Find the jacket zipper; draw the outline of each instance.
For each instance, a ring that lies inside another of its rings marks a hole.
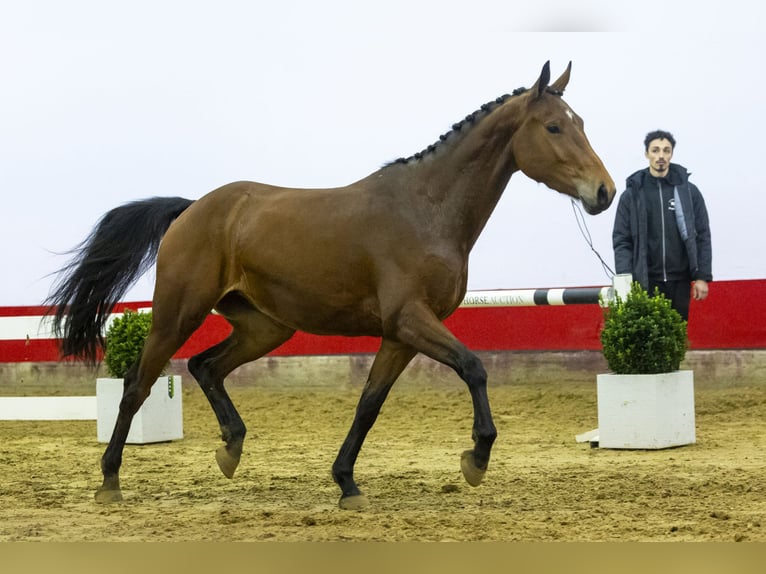
[[[665,222],[665,212],[663,199],[662,194],[661,180],[657,179],[658,185],[659,200],[661,220],[662,242],[662,257],[663,279],[664,282],[667,282],[666,261],[666,245]]]

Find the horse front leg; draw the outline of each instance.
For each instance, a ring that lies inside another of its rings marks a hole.
[[[474,448],[463,452],[461,456],[461,469],[465,479],[472,486],[478,486],[482,481],[488,467],[492,446],[497,436],[497,432],[492,418],[487,391],[487,374],[479,358],[465,347],[438,319],[428,307],[420,303],[414,303],[405,307],[400,314],[397,326],[398,338],[433,359],[453,368],[466,384],[471,396],[474,414],[472,433]]]
[[[332,468],[332,474],[335,481],[341,489],[340,508],[347,510],[360,510],[370,505],[368,499],[359,489],[353,477],[355,463],[367,434],[372,427],[389,392],[395,381],[417,352],[408,346],[392,342],[384,339],[374,361],[368,378],[359,400],[352,425],[340,449]]]
[[[474,414],[472,437],[474,444],[474,449],[464,451],[461,456],[461,470],[466,481],[472,486],[478,486],[482,481],[488,467],[492,446],[497,436],[497,432],[492,419],[487,392],[487,377],[486,372],[481,362],[473,353],[468,352],[467,356],[460,362],[458,373],[468,386],[472,401]]]

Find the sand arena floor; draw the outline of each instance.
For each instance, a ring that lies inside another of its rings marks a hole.
[[[471,446],[471,403],[466,387],[451,372],[436,369],[437,377],[401,377],[362,449],[356,468],[357,481],[372,503],[365,511],[341,511],[337,505],[339,492],[330,475],[331,465],[350,424],[363,380],[338,387],[288,385],[263,387],[235,380],[228,388],[249,429],[242,461],[233,480],[225,479],[216,466],[213,453],[220,443],[218,426],[205,398],[189,376],[184,378],[184,439],[170,443],[126,446],[121,475],[124,503],[98,506],[92,497],[100,481],[99,460],[105,446],[96,442],[96,421],[0,421],[0,541],[627,541],[766,541],[766,382],[746,380],[737,384],[698,384],[696,390],[697,445],[658,451],[614,451],[576,443],[574,436],[597,426],[595,380],[490,382],[490,398],[499,434],[485,482],[475,489],[463,481],[459,466],[460,453]]]

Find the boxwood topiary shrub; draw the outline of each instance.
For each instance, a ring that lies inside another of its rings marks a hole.
[[[605,311],[605,321],[600,337],[605,359],[610,370],[616,374],[649,374],[671,372],[678,370],[687,350],[687,324],[676,310],[671,307],[670,301],[656,290],[653,298],[635,281],[624,301],[618,297]]]
[[[152,317],[151,312],[137,312],[126,308],[122,317],[116,317],[106,332],[104,361],[110,375],[116,378],[123,378],[128,370],[138,358],[150,329]]]

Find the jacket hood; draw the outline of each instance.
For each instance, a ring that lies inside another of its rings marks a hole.
[[[667,179],[670,184],[675,185],[680,185],[688,181],[690,174],[687,169],[679,164],[670,163]],[[627,178],[626,183],[626,187],[640,188],[643,182],[644,174],[648,173],[649,168],[647,167],[636,171]]]

